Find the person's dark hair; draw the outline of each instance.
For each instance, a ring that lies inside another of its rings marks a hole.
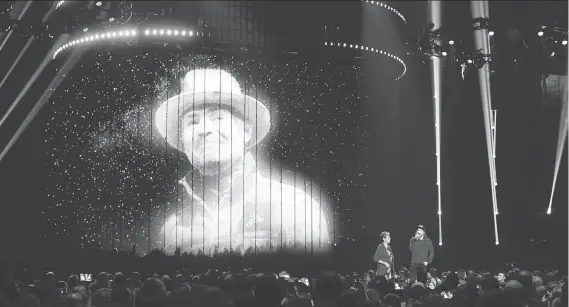
[[[166,299],[166,288],[163,282],[158,278],[153,277],[145,280],[142,285],[135,298],[135,305],[141,307],[161,307]]]
[[[338,301],[342,297],[343,291],[343,285],[341,277],[337,274],[333,272],[324,272],[319,278],[314,287],[314,299],[317,301]]]
[[[483,291],[486,292],[487,292],[494,289],[498,289],[499,287],[499,285],[498,280],[491,275],[487,275],[483,277],[484,278],[480,281],[480,285]]]
[[[39,307],[41,306],[40,299],[34,294],[26,294],[19,299],[16,305],[18,307]]]
[[[450,272],[446,277],[444,282],[445,288],[449,291],[456,290],[459,284],[459,279],[458,274],[454,273],[455,272]]]
[[[517,273],[517,275],[513,278],[522,284],[523,286],[524,294],[524,298],[525,298],[529,297],[532,292],[533,289],[532,274],[530,271],[526,270],[522,270]]]
[[[427,296],[423,301],[423,306],[428,307],[442,307],[445,299],[444,298],[443,296],[439,294],[432,293],[428,295]]]
[[[508,306],[508,303],[505,296],[505,292],[499,289],[494,289],[483,294],[477,299],[475,307],[499,307]]]
[[[382,301],[384,303],[390,306],[401,306],[401,300],[399,296],[395,294],[391,293],[389,293],[385,295]]]
[[[429,272],[432,278],[438,278],[438,270],[435,268],[431,268],[430,267]]]

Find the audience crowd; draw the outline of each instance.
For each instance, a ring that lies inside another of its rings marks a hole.
[[[529,271],[512,267],[507,271],[490,273],[481,271],[463,270],[439,273],[435,268],[419,274],[416,281],[411,281],[409,272],[405,267],[388,279],[372,272],[341,274],[329,271],[303,276],[292,276],[286,271],[275,273],[260,273],[247,269],[208,270],[197,273],[182,270],[144,276],[137,272],[123,272],[88,274],[72,274],[68,276],[60,276],[51,271],[39,276],[19,276],[3,273],[0,291],[0,307],[195,307],[219,307],[224,306],[247,307],[274,307],[279,306],[302,307],[306,306],[327,307],[349,307],[372,306],[413,307],[417,306],[436,307],[552,307],[567,306],[567,279],[557,272]]]

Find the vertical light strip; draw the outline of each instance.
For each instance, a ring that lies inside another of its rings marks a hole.
[[[437,165],[437,176],[436,180],[437,190],[437,200],[438,208],[437,213],[438,217],[439,237],[439,245],[442,245],[442,211],[441,188],[441,110],[442,88],[442,67],[441,58],[436,57],[432,57],[430,62],[431,68],[431,75],[433,98],[434,116],[436,161]],[[429,3],[429,17],[435,26],[434,29],[442,27],[442,6],[440,1],[436,0],[435,1],[431,0]]]
[[[485,130],[486,136],[487,150],[491,183],[490,181],[492,195],[495,245],[499,245],[499,238],[497,220],[497,215],[498,209],[497,204],[495,167],[494,163],[492,138],[491,111],[491,99],[489,67],[485,64],[482,68],[478,70],[480,84],[481,86],[481,95]],[[475,43],[475,49],[481,49],[484,54],[489,55],[491,51],[490,49],[489,40],[488,29],[480,29],[474,31]],[[488,1],[470,1],[472,18],[489,18]]]
[[[553,200],[555,188],[558,176],[559,169],[563,153],[568,132],[568,120],[567,115],[568,109],[567,76],[564,76],[562,80],[563,80],[562,90],[562,104],[558,138],[556,159],[555,164],[554,174],[549,204],[547,211],[547,214],[551,214]]]

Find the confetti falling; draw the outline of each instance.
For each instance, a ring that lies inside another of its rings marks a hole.
[[[349,233],[355,196],[363,190],[361,173],[344,166],[347,160],[360,165],[357,152],[365,149],[366,134],[360,124],[365,116],[358,107],[366,97],[357,96],[361,75],[358,63],[343,61],[308,60],[300,58],[282,58],[254,55],[215,56],[204,54],[186,54],[175,52],[146,52],[129,50],[129,52],[107,52],[86,55],[51,99],[53,115],[46,125],[50,150],[46,161],[51,169],[52,186],[47,189],[52,202],[45,213],[48,235],[66,236],[86,248],[135,250],[143,254],[153,249],[169,248],[163,236],[166,218],[183,210],[183,190],[177,182],[191,170],[191,165],[183,154],[166,144],[154,127],[153,115],[160,103],[180,93],[183,75],[193,69],[216,67],[230,72],[250,95],[255,95],[269,108],[272,120],[270,132],[265,141],[254,149],[254,155],[264,166],[263,170],[271,180],[294,186],[324,204],[332,242],[338,241],[341,233]],[[176,238],[175,246],[180,244],[181,238]]]

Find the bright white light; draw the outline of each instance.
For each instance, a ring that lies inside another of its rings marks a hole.
[[[152,32],[153,35],[157,35],[157,31],[155,28]]]
[[[172,33],[172,32],[169,28],[166,32],[169,37]]]
[[[358,47],[358,45],[355,45],[356,50]]]
[[[552,58],[555,54],[555,52],[552,52],[551,55]]]
[[[119,36],[124,36],[124,32],[123,31],[119,31]]]
[[[96,34],[95,37],[95,39],[99,39],[99,34]]]
[[[189,36],[193,36],[194,35],[193,31],[189,31]]]
[[[495,245],[499,245],[499,241],[497,241],[496,240]]]
[[[466,61],[470,64],[473,62],[471,61],[473,60],[469,59]]]
[[[444,244],[441,242],[439,242],[439,246],[442,246]]]
[[[344,42],[343,47],[346,47],[347,44],[345,43]]]
[[[136,30],[131,30],[131,35],[136,36],[137,32]]]
[[[184,29],[181,33],[182,36],[185,36],[186,35],[186,31]]]
[[[454,41],[452,40],[450,40],[449,43],[450,45],[454,45]]]
[[[551,208],[548,208],[547,213],[549,216],[551,213]]]
[[[177,31],[176,29],[174,32],[174,36],[175,34],[177,36],[179,33],[178,29]]]
[[[562,43],[562,45],[567,45],[567,40],[563,40]]]
[[[489,31],[489,36],[493,36],[495,34],[494,31]]]
[[[102,4],[101,0],[100,2],[99,0],[97,3],[96,1],[96,6],[101,6]]]
[[[88,30],[88,28],[84,28],[83,31],[83,32],[87,32]]]
[[[328,42],[325,42],[325,46],[329,45],[328,44]]]
[[[112,22],[116,19],[112,17],[108,19],[110,20],[108,21]]]
[[[159,32],[160,35],[163,35],[164,34],[164,30],[162,29],[160,29]]]
[[[447,52],[444,52],[443,50],[442,54],[443,56],[447,56]]]
[[[538,36],[543,36],[544,34],[544,32],[543,31],[539,31],[538,34]]]

